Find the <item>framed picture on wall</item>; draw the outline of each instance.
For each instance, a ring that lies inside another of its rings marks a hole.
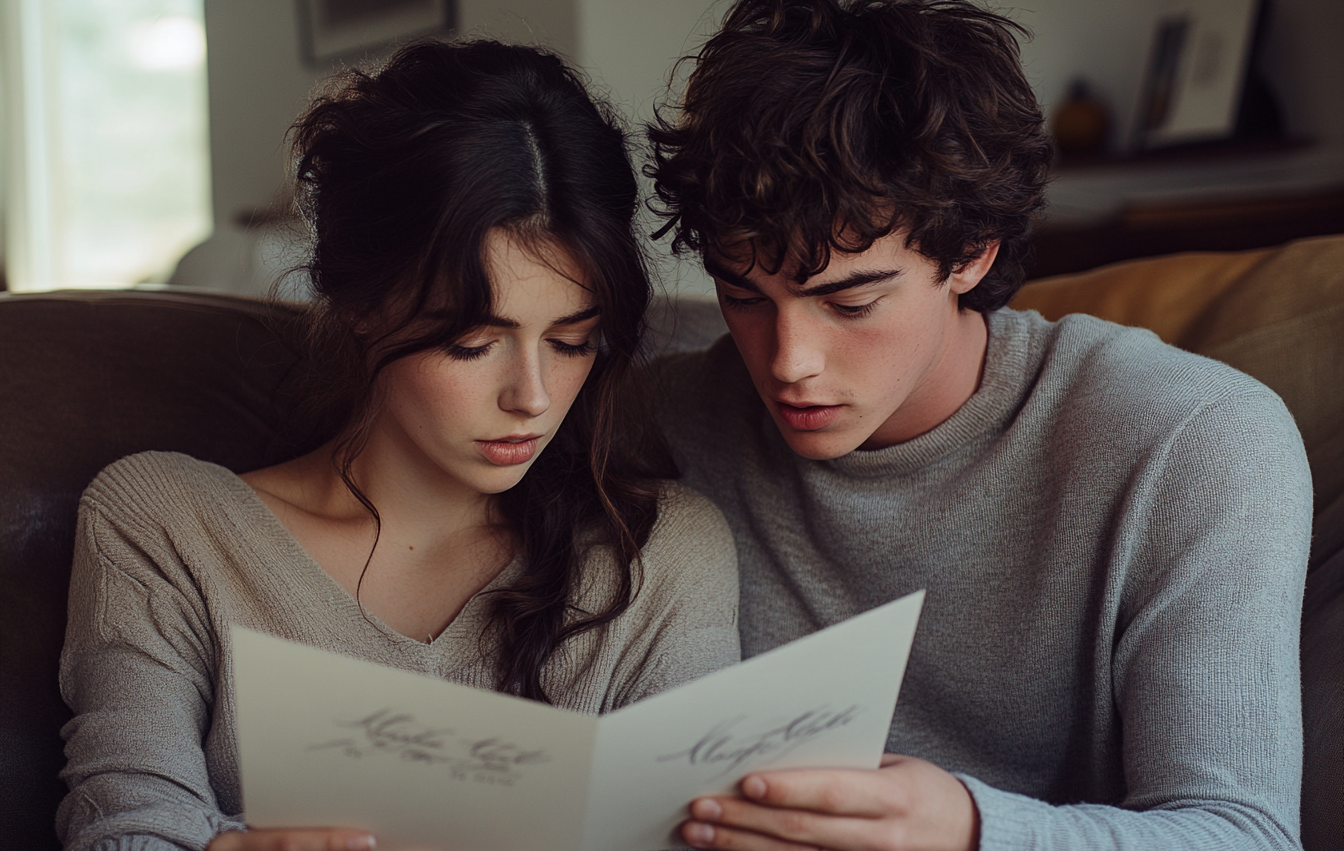
[[[1234,132],[1250,54],[1259,0],[1165,0],[1157,19],[1136,123],[1138,149],[1142,150],[1192,142],[1209,141],[1229,137]]]
[[[343,57],[355,57],[362,53],[377,50],[397,40],[451,30],[456,24],[456,0],[296,0],[300,27],[301,47],[305,60],[312,64]]]

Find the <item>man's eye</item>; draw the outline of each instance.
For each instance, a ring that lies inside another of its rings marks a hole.
[[[753,306],[760,304],[764,299],[760,297],[737,298],[724,293],[719,294],[725,306],[735,309],[747,309]]]
[[[832,303],[832,307],[837,313],[846,318],[860,318],[869,315],[876,307],[878,300],[873,301],[862,305],[847,305]]]

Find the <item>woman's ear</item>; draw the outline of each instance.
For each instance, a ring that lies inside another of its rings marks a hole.
[[[988,244],[980,254],[960,269],[953,272],[949,279],[949,285],[952,291],[958,295],[966,293],[975,287],[991,269],[998,252],[1000,244],[997,240]]]

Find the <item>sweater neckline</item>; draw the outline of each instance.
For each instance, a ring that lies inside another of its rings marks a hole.
[[[855,450],[838,458],[815,462],[849,477],[864,478],[910,474],[919,471],[987,435],[1001,431],[1017,411],[1028,392],[1037,371],[1032,364],[1035,327],[1032,314],[1003,309],[985,314],[988,337],[983,373],[977,390],[952,416],[928,432],[908,441],[878,450]],[[782,441],[776,430],[776,440]]]
[[[485,587],[469,598],[458,613],[437,636],[428,642],[407,635],[391,627],[376,614],[364,607],[312,556],[283,524],[256,491],[236,474],[226,468],[220,467],[225,485],[238,497],[236,503],[256,530],[261,530],[271,545],[302,567],[302,573],[290,577],[302,582],[317,599],[330,599],[354,620],[370,625],[398,646],[422,651],[429,649],[438,651],[465,641],[477,642],[486,624],[484,594],[506,587],[518,578],[523,566],[522,555],[514,557]]]

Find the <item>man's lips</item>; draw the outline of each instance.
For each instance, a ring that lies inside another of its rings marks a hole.
[[[513,466],[530,461],[537,452],[540,435],[530,434],[510,436],[494,440],[477,440],[476,445],[487,461],[499,466]]]
[[[776,400],[774,404],[781,419],[791,428],[798,431],[813,431],[822,429],[834,423],[841,413],[842,405],[795,405]]]

